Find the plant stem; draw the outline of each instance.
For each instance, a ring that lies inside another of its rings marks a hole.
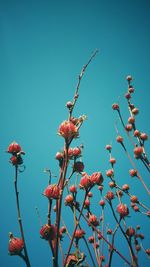
[[[16,165],[15,168],[15,173],[14,184],[15,190],[16,200],[16,204],[17,210],[18,220],[21,236],[24,243],[24,248],[25,260],[27,267],[31,267],[27,251],[25,240],[23,228],[21,216],[19,201],[19,194],[17,182],[18,180],[18,165]]]
[[[89,225],[99,234],[100,234],[102,239],[104,239],[104,240],[110,247],[112,249],[126,262],[129,266],[133,267],[127,259],[113,246],[112,245],[101,233],[98,229],[97,231],[97,229],[93,224],[89,222],[87,218],[85,217],[83,213],[81,213],[82,216],[88,224]]]
[[[110,206],[114,217],[119,226],[119,227],[127,242],[131,253],[132,261],[134,267],[138,267],[138,265],[133,249],[131,243],[130,244],[129,240],[126,235],[120,224],[121,220],[121,218],[119,222],[118,220],[115,213],[111,202],[109,202],[109,204]]]
[[[56,225],[57,233],[56,238],[55,251],[55,255],[56,267],[58,266],[58,253],[59,233],[60,224],[61,212],[62,200],[63,194],[63,190],[66,177],[67,170],[68,164],[68,149],[69,147],[67,143],[65,141],[65,145],[64,149],[65,153],[64,164],[63,164],[60,176],[59,184],[62,191],[60,197],[57,201],[56,206],[57,204],[56,219]]]
[[[77,222],[74,228],[73,235],[72,233],[72,238],[68,249],[67,254],[63,267],[67,266],[66,265],[67,259],[71,250],[73,243],[75,235],[76,230],[78,226],[82,213],[84,206],[85,200],[87,196],[87,192],[86,190],[85,194],[82,206],[80,211],[79,214]]]

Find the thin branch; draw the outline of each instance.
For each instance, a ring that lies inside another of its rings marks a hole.
[[[23,228],[22,222],[20,209],[19,198],[19,194],[17,182],[18,180],[18,165],[16,165],[15,168],[15,173],[14,184],[15,190],[16,200],[16,204],[18,217],[18,221],[21,235],[22,239],[24,243],[24,250],[26,263],[27,267],[31,267],[27,251],[25,240]]]

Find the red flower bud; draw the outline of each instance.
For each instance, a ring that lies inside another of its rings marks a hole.
[[[133,127],[132,124],[127,124],[125,128],[127,130],[125,131],[129,131],[128,132],[132,130]]]
[[[8,153],[10,153],[14,154],[18,153],[22,151],[21,147],[18,143],[14,142],[12,142],[9,146],[7,150]]]
[[[73,104],[71,101],[69,101],[66,103],[66,107],[69,109],[72,108]]]
[[[75,185],[71,185],[69,189],[70,192],[72,193],[76,193],[77,191],[77,189]]]
[[[58,132],[61,136],[62,136],[67,140],[71,138],[76,138],[78,135],[78,130],[76,126],[70,121],[64,121],[64,123],[63,121],[59,127]]]
[[[135,122],[135,118],[132,116],[128,118],[128,120],[129,124],[133,124]]]
[[[122,218],[126,216],[128,216],[129,212],[129,210],[126,204],[122,204],[122,203],[117,206],[117,212],[120,214],[120,218],[121,216]]]
[[[110,158],[109,162],[112,164],[115,164],[116,163],[116,159],[114,158]]]
[[[92,184],[95,185],[93,184],[101,185],[103,181],[103,177],[101,173],[100,172],[96,172],[92,174],[90,178]]]
[[[83,229],[79,229],[75,231],[75,238],[78,239],[82,238],[85,234],[85,231]]]
[[[79,187],[82,189],[83,188],[87,190],[87,189],[91,188],[92,184],[91,183],[90,175],[89,177],[87,174],[84,174],[84,177],[83,175],[80,181]]]
[[[72,158],[73,156],[73,149],[71,148],[68,149],[68,154],[69,158]]]
[[[45,224],[40,230],[41,239],[42,238],[46,240],[50,240],[48,239],[54,240],[56,236],[56,229],[54,225],[51,225]]]
[[[145,133],[141,133],[140,138],[144,141],[148,140],[148,135]]]
[[[115,110],[119,110],[119,105],[116,103],[115,102],[112,106],[112,109]]]
[[[73,156],[76,157],[81,155],[81,149],[79,147],[75,147],[74,149],[73,147]]]
[[[135,231],[134,228],[130,227],[128,229],[127,227],[126,234],[130,237],[131,237],[135,235]]]
[[[139,113],[139,109],[137,108],[133,108],[132,111],[133,114],[136,115]]]
[[[12,233],[8,234],[10,235],[10,237],[8,249],[10,254],[12,255],[16,255],[20,254],[24,247],[24,243],[23,240],[16,237],[14,237]]]
[[[112,147],[111,145],[106,145],[106,150],[111,151]]]
[[[94,194],[90,191],[89,193],[88,191],[88,197],[92,197],[93,195]]]
[[[134,205],[133,208],[135,212],[139,212],[139,207],[136,205]]]
[[[91,227],[91,224],[95,226],[98,226],[99,224],[99,222],[97,218],[94,214],[90,215],[89,216],[89,224]]]
[[[57,152],[55,157],[58,161],[59,160],[63,159],[63,153],[61,152]]]
[[[123,192],[124,191],[128,191],[130,187],[129,186],[128,184],[124,184],[122,187]]]
[[[137,176],[137,170],[133,169],[132,169],[130,170],[129,171],[131,177]]]
[[[113,177],[114,173],[113,169],[110,169],[106,171],[106,176],[109,177]]]
[[[114,188],[116,185],[114,184],[116,183],[112,181],[110,182],[109,183],[110,188]]]
[[[84,204],[84,208],[88,208],[90,206],[90,202],[89,198],[86,198]]]
[[[117,140],[118,143],[123,143],[123,137],[121,136],[117,136],[116,140]]]
[[[83,172],[84,168],[84,166],[83,162],[78,161],[76,162],[75,162],[73,166],[73,170],[76,172],[80,172],[78,173]]]
[[[135,130],[134,132],[134,136],[137,137],[141,136],[140,135],[140,131],[139,130]]]
[[[104,207],[105,206],[105,202],[102,198],[102,201],[101,199],[99,203],[100,205],[100,206]]]
[[[108,191],[105,197],[107,200],[112,201],[110,200],[114,199],[114,193],[112,191]]]
[[[129,100],[131,98],[131,94],[130,93],[126,93],[125,96],[125,98]]]
[[[128,89],[128,90],[130,94],[134,92],[134,90],[133,86],[130,85]]]
[[[132,203],[137,203],[138,202],[138,198],[137,197],[133,195],[133,197],[132,195],[130,199]]]
[[[67,206],[68,205],[72,205],[73,203],[74,198],[72,198],[74,197],[70,194],[66,196],[65,201],[65,205]]]
[[[54,184],[52,184],[48,186],[45,190],[43,194],[45,194],[43,195],[50,199],[58,199],[60,197],[61,191],[58,185]]]
[[[134,150],[134,154],[135,158],[138,158],[142,156],[143,152],[143,147],[139,146],[137,147],[135,147]]]

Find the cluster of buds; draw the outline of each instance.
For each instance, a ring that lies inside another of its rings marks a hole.
[[[20,165],[23,163],[23,159],[22,159],[21,155],[24,155],[25,154],[24,150],[23,152],[21,146],[17,143],[16,142],[12,142],[9,146],[7,150],[8,153],[12,154],[11,158],[10,159],[10,163],[15,166]]]
[[[78,136],[79,135],[77,126],[71,121],[67,120],[69,121],[66,121],[62,122],[60,126],[59,127],[58,131],[59,135],[60,135],[65,138],[66,141],[69,141],[74,138],[77,138]]]
[[[24,247],[24,243],[22,239],[15,237],[14,237],[12,233],[9,233],[10,241],[9,239],[9,244],[8,248],[10,255],[19,255],[22,251]]]
[[[72,160],[76,159],[81,156],[81,152],[82,152],[80,147],[76,147],[72,148],[71,147],[68,149],[68,153],[67,151],[69,159],[74,159]],[[63,160],[64,156],[64,152],[60,151],[56,153],[55,158],[60,161]]]
[[[60,187],[59,186],[55,184],[50,184],[52,185],[48,185],[46,189],[44,191],[43,195],[47,197],[49,199],[58,199],[60,197],[61,191]]]
[[[83,122],[86,118],[86,117],[87,116],[83,115],[78,118],[71,117],[70,120],[66,120],[61,123],[58,130],[58,134],[63,137],[66,141],[68,143],[73,139],[78,137],[79,135],[79,128]]]
[[[90,176],[87,174],[85,172],[81,178],[79,186],[82,189],[84,189],[88,191],[89,190],[95,185],[99,185],[99,186],[101,185],[103,181],[103,177],[101,173],[102,172],[96,172],[94,173]]]

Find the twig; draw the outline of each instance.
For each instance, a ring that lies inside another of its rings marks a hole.
[[[17,182],[18,180],[18,165],[16,165],[15,168],[15,173],[14,184],[15,190],[16,200],[17,212],[18,216],[18,220],[21,236],[24,243],[24,247],[25,259],[27,267],[31,267],[27,251],[25,240],[23,228],[21,216],[19,201],[19,194]]]

